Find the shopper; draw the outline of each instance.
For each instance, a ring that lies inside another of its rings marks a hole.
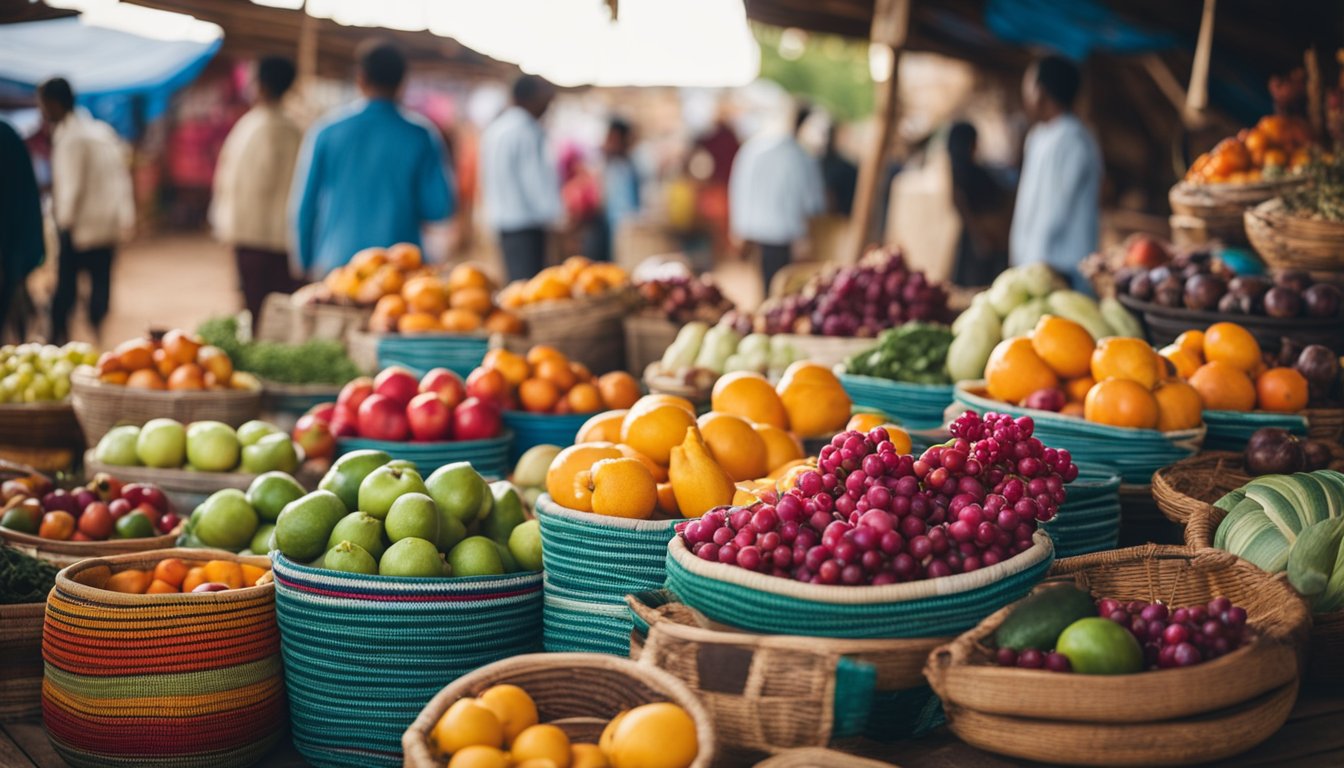
[[[53,210],[60,237],[57,283],[51,305],[51,342],[61,345],[69,340],[68,322],[76,300],[79,272],[87,272],[91,282],[87,316],[97,335],[109,310],[111,270],[117,244],[134,227],[134,202],[126,148],[110,126],[75,108],[75,96],[69,81],[57,77],[41,83],[37,89],[39,107],[52,136],[51,163]]]
[[[323,119],[309,130],[301,147],[289,203],[298,270],[313,280],[342,265],[363,248],[405,242],[420,244],[422,224],[445,221],[452,215],[455,202],[444,159],[443,145],[437,129],[423,118],[399,107],[398,100],[406,70],[406,60],[399,50],[388,42],[368,41],[359,49],[356,83],[363,98]]]
[[[27,276],[42,263],[45,255],[41,202],[30,155],[23,140],[8,122],[0,120],[0,336],[6,336],[12,328],[18,341],[26,340],[25,306],[28,300],[25,285]]]
[[[965,287],[988,286],[1007,266],[1007,239],[1010,196],[990,171],[976,160],[978,133],[976,128],[968,122],[958,121],[950,126],[947,136],[947,148],[953,204],[961,220],[961,232],[958,238],[952,282]]]
[[[833,123],[828,127],[825,147],[820,163],[827,194],[827,213],[848,217],[851,213],[857,185],[858,173],[857,165],[840,153],[837,147],[837,125]]]
[[[486,128],[481,142],[480,165],[482,191],[488,223],[496,231],[510,280],[529,278],[541,270],[545,262],[547,230],[560,221],[562,213],[560,186],[556,172],[546,153],[544,132],[539,121],[548,108],[555,94],[555,88],[540,76],[523,75],[512,86],[512,104]]]
[[[233,127],[221,148],[214,176],[214,189],[210,217],[217,238],[233,246],[240,288],[252,320],[254,333],[259,329],[263,300],[271,293],[289,293],[294,288],[287,249],[286,203],[303,132],[282,110],[281,101],[295,79],[295,66],[288,58],[264,57],[257,64],[254,105]]]
[[[633,130],[630,123],[621,118],[617,117],[610,120],[603,146],[604,159],[602,185],[602,201],[603,213],[600,227],[603,234],[604,248],[597,256],[605,260],[614,260],[615,246],[621,226],[628,220],[638,215],[640,208],[640,177],[631,157],[633,142]]]
[[[1043,261],[1072,282],[1075,288],[1086,290],[1086,282],[1077,269],[1081,260],[1095,250],[1098,240],[1099,218],[1099,194],[1103,164],[1094,138],[1072,111],[1081,80],[1076,64],[1060,56],[1048,56],[1030,66],[1023,82],[1024,106],[1035,125],[1029,130],[1023,153],[1023,165],[1010,235],[1010,261],[1014,265]]]

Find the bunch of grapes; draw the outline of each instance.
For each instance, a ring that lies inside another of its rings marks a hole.
[[[1098,602],[1098,614],[1125,626],[1143,647],[1146,667],[1150,669],[1192,666],[1224,655],[1238,648],[1248,639],[1247,614],[1244,608],[1234,605],[1227,597],[1217,597],[1206,604],[1172,609],[1161,603],[1137,601],[1125,603],[1112,599],[1104,599]]]
[[[819,452],[817,469],[799,473],[794,487],[773,500],[746,507],[720,507],[679,528],[689,548],[698,558],[817,584],[880,585],[965,573],[996,564],[1031,547],[1038,522],[1051,519],[1066,496],[1064,486],[1078,474],[1067,452],[1044,448],[1032,435],[1032,420],[989,414],[983,419],[969,411],[953,422],[951,442],[931,448],[919,457],[898,454],[885,429],[840,432]]]

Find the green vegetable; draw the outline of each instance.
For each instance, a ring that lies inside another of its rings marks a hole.
[[[727,325],[719,324],[711,328],[706,332],[695,360],[695,367],[708,369],[720,374],[724,373],[726,361],[736,352],[738,345],[742,340],[742,336]]]
[[[953,339],[952,333],[946,326],[924,323],[908,323],[899,327],[883,331],[878,337],[876,346],[852,356],[845,362],[845,372],[852,374],[870,376],[917,384],[942,385],[950,382],[947,372],[948,351]]]
[[[48,594],[54,586],[56,575],[59,569],[51,564],[28,556],[11,547],[0,546],[0,604],[13,604],[45,602]]]
[[[230,316],[211,318],[200,325],[197,331],[207,342],[224,350],[233,361],[236,368],[270,381],[289,384],[342,384],[362,374],[350,359],[341,343],[328,340],[314,340],[295,345],[258,341],[243,341],[239,337],[237,320]]]
[[[673,372],[692,367],[694,363],[709,327],[705,322],[693,321],[687,323],[681,328],[673,342],[665,351],[661,363],[664,370],[668,372]]]
[[[1332,518],[1315,523],[1303,530],[1290,549],[1286,566],[1289,582],[1304,597],[1316,597],[1324,592],[1331,575],[1344,531],[1344,518]]]
[[[1070,585],[1061,585],[1041,589],[1018,602],[1012,611],[995,632],[994,639],[996,647],[1017,650],[1032,648],[1044,651],[1053,649],[1060,633],[1078,619],[1096,615],[1097,608],[1090,594]]]
[[[1338,599],[1344,602],[1344,576],[1335,590],[1337,567],[1332,569],[1326,559],[1337,557],[1340,538],[1344,536],[1344,519],[1339,516],[1344,507],[1344,485],[1336,474],[1328,470],[1288,475],[1268,475],[1257,478],[1219,500],[1214,506],[1228,511],[1214,535],[1213,546],[1228,551],[1271,573],[1288,570],[1290,582],[1306,596],[1322,595],[1317,605],[1318,610]]]

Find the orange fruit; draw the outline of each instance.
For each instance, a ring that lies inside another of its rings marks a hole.
[[[796,434],[803,437],[828,436],[843,428],[851,416],[852,402],[837,377],[829,367],[810,361],[796,361],[786,369],[776,388],[788,416],[788,427]]]
[[[1255,409],[1256,399],[1256,387],[1249,377],[1239,368],[1225,361],[1214,360],[1202,365],[1188,381],[1200,394],[1206,410],[1249,411]]]
[[[637,405],[627,413],[622,424],[621,441],[663,466],[668,466],[672,447],[680,445],[685,438],[687,428],[696,424],[693,413],[677,405],[669,404],[657,404],[642,408]]]
[[[1202,423],[1203,400],[1198,391],[1191,385],[1183,381],[1168,381],[1158,386],[1154,393],[1158,406],[1159,415],[1156,429],[1164,432],[1194,428]]]
[[[1177,336],[1173,344],[1199,359],[1201,365],[1205,362],[1203,358],[1204,354],[1205,332],[1197,329],[1191,329],[1183,332]]]
[[[607,729],[615,728],[609,737],[604,729],[602,741],[610,747],[603,750],[614,768],[683,768],[690,765],[700,752],[695,722],[685,710],[675,704],[661,702],[638,706],[624,713],[618,721],[614,720]]]
[[[479,315],[484,316],[492,310],[493,306],[489,291],[484,288],[470,287],[472,288],[463,288],[452,292],[448,300],[450,308],[467,309]]]
[[[447,765],[447,768],[509,768],[510,764],[508,754],[499,748],[483,745],[471,745],[459,750],[453,754]]]
[[[1090,361],[1091,376],[1099,383],[1111,378],[1126,379],[1140,384],[1150,391],[1162,375],[1158,355],[1148,343],[1140,339],[1125,337],[1106,337],[1097,344]]]
[[[659,483],[666,482],[668,478],[668,468],[657,464],[652,460],[629,446],[617,443],[617,448],[621,453],[624,458],[629,458],[637,460],[646,467],[655,481]]]
[[[575,384],[566,394],[565,398],[573,413],[590,413],[600,411],[602,407],[602,400],[597,387],[590,383],[583,382]]]
[[[268,569],[244,563],[240,565],[243,578],[243,587],[256,586],[260,579],[268,573]]]
[[[580,427],[574,439],[576,443],[599,441],[610,442],[614,443],[619,441],[621,426],[628,409],[615,409],[596,414],[590,418]]]
[[[1187,379],[1192,376],[1202,363],[1201,359],[1186,348],[1176,344],[1171,344],[1159,350],[1159,354],[1170,364],[1176,376],[1182,379]]]
[[[127,569],[110,575],[102,588],[110,591],[131,594],[145,594],[153,579],[152,575],[147,571],[139,569]]]
[[[1030,339],[1019,337],[1004,340],[994,347],[986,364],[985,372],[986,390],[991,398],[1012,403],[1018,403],[1037,390],[1058,387],[1058,378],[1053,369],[1037,355]]]
[[[768,450],[764,440],[748,421],[735,415],[711,411],[699,417],[697,424],[711,455],[735,482],[763,477],[769,472]]]
[[[526,281],[515,281],[506,286],[500,293],[498,297],[498,303],[502,308],[511,310],[517,309],[527,303],[528,289]]]
[[[153,365],[153,353],[155,349],[153,343],[146,339],[140,338],[126,341],[119,345],[114,351],[121,369],[132,372],[149,368]]]
[[[1084,404],[1080,401],[1070,401],[1058,412],[1062,415],[1080,418],[1085,417],[1085,409]]]
[[[410,271],[420,268],[423,263],[421,249],[415,244],[402,242],[392,245],[386,251],[386,261],[401,271]]]
[[[504,309],[498,309],[491,312],[484,322],[485,329],[493,333],[497,333],[509,335],[521,335],[525,330],[525,325],[521,318],[512,312]]]
[[[1212,325],[1204,332],[1203,357],[1206,362],[1221,362],[1229,364],[1243,371],[1251,371],[1261,360],[1261,349],[1253,335],[1242,326],[1231,322],[1220,322]]]
[[[657,507],[657,481],[649,468],[648,458],[624,456],[619,459],[601,460],[593,464],[589,471],[581,471],[575,476],[576,495],[583,497],[586,493],[593,514],[634,519],[648,519]]]
[[[189,569],[183,561],[177,558],[167,558],[156,563],[153,573],[153,577],[178,588],[183,582]]]
[[[503,742],[503,726],[493,711],[475,698],[463,698],[451,705],[435,724],[430,733],[431,742],[440,754],[446,755],[477,745],[499,748]]]
[[[555,764],[556,768],[568,768],[570,761],[570,740],[564,731],[557,726],[549,724],[539,724],[530,727],[519,733],[512,743],[510,751],[511,759],[516,763],[522,763],[529,760],[549,760]]]
[[[228,585],[232,589],[240,588],[243,584],[243,576],[240,564],[231,561],[219,560],[210,560],[203,567],[207,581],[223,583]]]
[[[490,289],[490,279],[479,266],[471,263],[463,263],[454,267],[448,276],[447,285],[450,292],[454,292],[467,288],[473,288]]]
[[[567,361],[551,358],[544,358],[533,364],[533,376],[553,383],[562,393],[567,392],[576,384],[576,378]]]
[[[166,385],[163,378],[155,370],[148,368],[143,368],[130,373],[126,381],[126,387],[133,388],[159,390],[165,389]]]
[[[1068,319],[1051,315],[1045,315],[1040,318],[1030,338],[1033,350],[1061,378],[1076,378],[1088,373],[1095,343],[1091,335],[1081,324]]]
[[[610,768],[610,765],[597,744],[571,744],[571,759],[570,768]]]
[[[562,397],[561,391],[553,382],[538,378],[530,378],[519,384],[518,393],[520,403],[525,411],[545,413],[553,411]]]
[[[487,689],[478,696],[478,702],[493,711],[503,727],[504,743],[508,744],[522,731],[538,722],[538,712],[534,701],[521,687],[509,684],[500,684]]]
[[[566,279],[572,281],[580,274],[590,267],[595,266],[591,260],[584,256],[580,255],[573,255],[566,258],[560,266],[555,268]]]
[[[397,330],[401,333],[414,333],[435,332],[443,329],[438,317],[432,314],[417,311],[408,313],[398,318],[397,323]]]
[[[568,357],[554,347],[547,345],[535,345],[530,348],[526,354],[526,360],[530,365],[535,365],[546,359],[554,359],[568,364]]]
[[[589,470],[598,460],[622,458],[623,454],[614,443],[606,442],[583,442],[567,447],[556,456],[547,472],[546,481],[546,489],[554,501],[562,506],[583,511],[591,511],[591,497],[580,497],[575,490],[575,476],[581,471]]]
[[[679,396],[657,393],[641,396],[629,410],[637,410],[650,408],[656,405],[673,405],[687,411],[695,416],[696,408],[688,399]]]
[[[526,283],[526,302],[533,303],[570,298],[572,290],[571,283],[549,268],[539,273]]]
[[[443,330],[453,332],[470,332],[479,329],[481,325],[481,317],[474,312],[464,309],[447,309],[440,315],[439,322]]]
[[[162,594],[179,593],[178,588],[158,578],[154,578],[150,583],[145,594]]]
[[[711,396],[711,410],[739,416],[751,422],[770,425],[783,429],[790,429],[789,413],[778,393],[765,377],[758,373],[741,371],[725,374],[715,382]]]
[[[197,566],[188,569],[187,573],[181,585],[181,591],[185,593],[193,590],[199,585],[208,581],[205,575],[204,567]]]
[[[1064,382],[1064,389],[1068,401],[1073,402],[1082,403],[1085,399],[1087,394],[1096,382],[1090,375],[1085,375],[1080,377],[1068,380]]]
[[[773,425],[765,424],[752,424],[751,426],[763,440],[766,448],[766,464],[770,472],[792,461],[803,458],[804,452],[801,442],[791,433]]]
[[[438,314],[448,308],[448,298],[443,283],[436,277],[429,275],[420,275],[407,280],[403,285],[401,295],[404,300],[404,306],[416,311]]]
[[[357,252],[351,259],[349,263],[350,270],[358,277],[362,279],[371,275],[379,268],[388,263],[388,253],[386,249],[379,247],[370,247]]]
[[[482,367],[499,371],[510,385],[517,386],[530,376],[531,372],[530,366],[522,356],[501,347],[489,350],[482,361]]]
[[[1151,429],[1157,427],[1159,416],[1158,402],[1148,387],[1129,379],[1113,378],[1101,381],[1090,390],[1084,403],[1084,418],[1092,422],[1121,427]]]
[[[374,314],[394,319],[398,318],[408,311],[408,303],[400,294],[389,294],[380,298],[376,304],[374,310]]]
[[[1256,379],[1257,404],[1260,409],[1268,411],[1291,413],[1299,412],[1307,406],[1309,395],[1307,380],[1295,368],[1277,367],[1266,371]]]
[[[679,508],[676,502],[674,491],[670,482],[659,482],[656,487],[657,493],[657,510],[667,517],[680,517],[681,515]]]
[[[638,381],[629,373],[622,371],[613,371],[598,377],[597,385],[604,403],[608,408],[631,408],[642,394]]]
[[[592,374],[588,367],[582,363],[577,361],[569,361],[569,367],[577,382],[591,382],[593,378]]]

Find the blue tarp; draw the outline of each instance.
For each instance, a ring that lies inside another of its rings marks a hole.
[[[76,17],[4,25],[0,25],[0,83],[29,92],[48,77],[61,76],[71,81],[79,102],[95,116],[111,124],[123,137],[134,139],[146,123],[165,113],[172,95],[195,78],[221,46],[221,38],[208,41],[162,40],[86,23]]]
[[[1024,45],[1042,46],[1077,61],[1084,60],[1094,51],[1130,54],[1164,50],[1178,45],[1179,41],[1173,34],[1143,28],[1126,22],[1111,10],[1095,0],[1072,0],[1064,4],[1053,0],[988,0],[985,7],[985,23],[1002,40]]]

